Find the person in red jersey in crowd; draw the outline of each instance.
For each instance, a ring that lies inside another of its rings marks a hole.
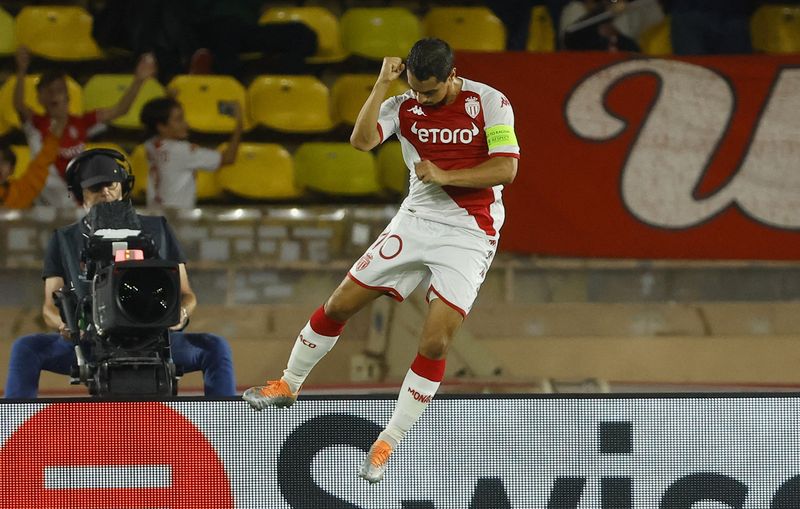
[[[393,415],[364,460],[359,475],[372,483],[382,480],[390,455],[429,405],[443,378],[447,353],[455,335],[470,310],[494,256],[505,215],[501,196],[503,187],[516,177],[520,150],[516,140],[512,106],[503,94],[488,85],[457,76],[452,49],[439,38],[420,39],[412,48],[405,63],[398,57],[385,57],[378,78],[357,119],[350,140],[353,147],[366,152],[396,134],[410,175],[410,191],[391,222],[355,264],[324,305],[316,310],[298,336],[281,379],[246,390],[242,397],[254,408],[291,405],[312,368],[334,346],[347,320],[382,294],[402,302],[421,283],[425,285],[429,304],[416,356],[404,379]],[[399,78],[405,69],[410,91],[383,101],[392,81]]]
[[[68,162],[83,151],[88,138],[104,130],[107,123],[128,112],[144,82],[156,74],[156,62],[151,54],[146,54],[141,57],[136,68],[133,81],[115,106],[90,111],[80,115],[72,115],[69,111],[70,98],[67,87],[67,76],[65,71],[54,69],[43,72],[36,85],[38,101],[44,109],[44,114],[40,115],[31,110],[24,101],[25,79],[30,63],[30,53],[26,47],[20,46],[16,53],[17,72],[13,100],[13,104],[26,135],[32,156],[36,155],[42,146],[42,141],[50,130],[52,122],[57,121],[65,124],[60,140],[60,148],[55,163],[51,166],[48,178],[38,200],[40,204],[61,207],[76,207],[77,205],[69,195],[64,177]]]

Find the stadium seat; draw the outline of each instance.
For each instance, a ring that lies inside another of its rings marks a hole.
[[[16,44],[27,46],[33,54],[53,60],[94,60],[103,58],[102,52],[92,37],[92,16],[83,8],[76,6],[26,6],[21,9],[16,18]]]
[[[671,21],[669,16],[666,16],[661,22],[646,29],[639,37],[639,44],[643,54],[654,56],[667,55],[672,54],[671,35],[671,31],[670,27]]]
[[[84,108],[88,110],[111,107],[117,103],[130,85],[133,80],[133,74],[95,74],[87,81],[83,88],[83,96]],[[140,111],[144,104],[154,98],[165,96],[165,89],[154,79],[148,79],[143,85],[128,113],[112,121],[111,124],[117,127],[131,129],[139,129],[143,128],[139,118]]]
[[[196,178],[196,196],[198,200],[211,200],[220,198],[224,196],[224,193],[218,179],[218,172],[200,171],[195,172]]]
[[[381,183],[384,188],[402,195],[408,191],[410,172],[403,158],[400,142],[391,141],[383,143],[378,152],[377,157],[377,161]]]
[[[342,74],[337,78],[332,87],[333,116],[336,123],[344,123],[350,125],[354,125],[361,108],[369,95],[375,82],[375,75],[369,74]],[[403,94],[409,88],[406,82],[400,78],[392,82],[386,97]]]
[[[28,145],[12,145],[11,149],[17,158],[13,178],[19,178],[25,171],[31,159],[30,149],[29,149]]]
[[[147,157],[146,150],[143,144],[138,144],[129,155],[129,161],[131,165],[132,172],[135,178],[133,189],[130,195],[134,198],[144,198],[146,195],[149,173],[149,162]]]
[[[252,122],[279,131],[295,133],[311,133],[328,131],[335,126],[331,118],[331,108],[330,93],[326,85],[313,76],[267,75],[255,77],[248,88],[249,110]]]
[[[423,19],[426,35],[430,37],[436,37],[447,41],[454,50],[490,51],[503,51],[506,46],[506,32],[502,21],[486,7],[431,7]]]
[[[14,17],[0,7],[0,55],[9,55],[14,53],[16,49],[15,36],[15,21]]]
[[[364,196],[380,193],[381,189],[375,159],[371,152],[358,151],[347,143],[308,142],[301,145],[297,150],[294,155],[297,182],[300,187],[332,195],[343,196]]]
[[[13,95],[16,84],[16,76],[11,75],[0,88],[0,124],[4,124],[12,128],[19,128],[20,124],[18,116],[13,106]],[[41,115],[44,111],[43,107],[39,104],[37,97],[36,85],[40,75],[27,75],[25,79],[24,96],[25,104],[35,112]],[[74,115],[81,115],[83,111],[82,88],[73,78],[67,77],[67,87],[70,100],[70,113]]]
[[[763,5],[756,10],[750,21],[752,44],[755,50],[771,53],[795,53],[800,52],[800,8],[796,5]]]
[[[282,145],[272,143],[242,143],[239,147],[236,163],[224,166],[219,170],[217,180],[222,188],[238,196],[253,199],[288,199],[300,197],[302,193],[295,181],[293,158]],[[224,143],[220,148],[226,147]]]
[[[204,75],[178,75],[171,80],[167,87],[167,91],[174,91],[177,100],[181,102],[190,128],[197,131],[208,133],[231,133],[235,126],[234,118],[219,113],[219,103],[227,101],[238,101],[243,109],[245,128],[249,127],[247,123],[246,96],[244,87],[234,78],[230,76]]]
[[[532,7],[528,38],[526,44],[526,50],[533,52],[553,52],[556,48],[556,36],[553,22],[548,10],[547,6],[541,5]]]
[[[411,11],[401,7],[362,7],[349,9],[341,16],[341,23],[343,44],[346,50],[353,54],[373,60],[381,60],[386,56],[396,56],[405,58],[408,52],[415,42],[421,38],[421,28],[419,20]]]
[[[330,11],[323,7],[313,6],[281,6],[268,8],[260,18],[259,23],[264,24],[273,22],[296,21],[304,23],[316,32],[318,39],[318,49],[316,54],[306,59],[307,63],[330,63],[343,61],[348,55],[343,46],[339,21]]]

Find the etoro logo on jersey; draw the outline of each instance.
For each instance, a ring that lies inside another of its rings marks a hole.
[[[410,129],[413,134],[416,135],[420,142],[424,143],[455,144],[471,144],[475,136],[479,134],[480,130],[473,121],[471,128],[456,129],[440,128],[428,128],[418,127],[415,121]]]

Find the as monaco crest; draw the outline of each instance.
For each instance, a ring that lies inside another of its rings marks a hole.
[[[360,271],[364,269],[369,265],[373,258],[373,256],[369,253],[365,253],[361,258],[357,264],[356,267],[356,271]]]
[[[480,112],[480,104],[477,97],[470,97],[465,100],[465,109],[467,113],[471,118],[475,119]]]

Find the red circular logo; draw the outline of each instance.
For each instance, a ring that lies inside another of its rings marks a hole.
[[[40,507],[55,508],[131,508],[168,507],[174,509],[187,509],[201,507],[234,508],[229,480],[223,465],[205,436],[186,418],[171,408],[157,402],[122,402],[94,403],[61,403],[48,406],[24,422],[9,438],[0,451],[0,509],[12,509]]]

